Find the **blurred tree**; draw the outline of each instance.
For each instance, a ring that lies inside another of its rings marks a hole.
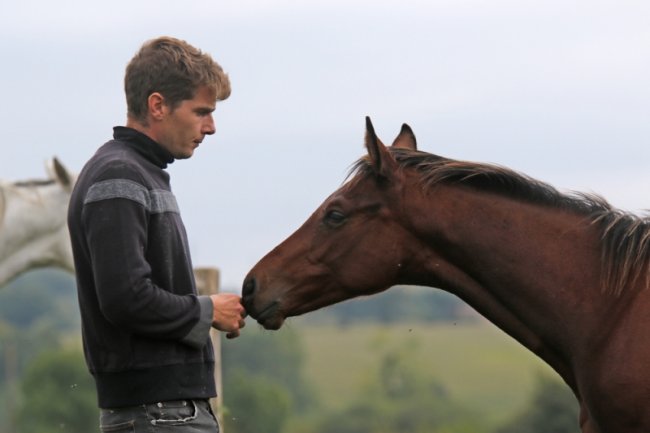
[[[224,382],[224,395],[229,395],[233,385],[229,380],[235,371],[242,370],[250,376],[258,376],[266,378],[279,384],[289,392],[292,404],[296,409],[304,410],[315,403],[313,392],[304,378],[303,369],[305,353],[297,332],[288,327],[279,332],[269,332],[258,327],[250,329],[246,328],[246,337],[233,340],[222,340],[222,363]]]
[[[22,381],[22,389],[23,397],[16,418],[17,430],[23,433],[86,433],[98,430],[99,413],[96,405],[95,388],[92,378],[87,370],[81,350],[68,348],[42,352],[28,367]]]
[[[26,273],[0,289],[0,431],[15,431],[8,426],[15,418],[15,410],[20,394],[18,383],[23,375],[27,364],[42,352],[59,346],[62,340],[73,338],[79,335],[79,316],[74,281],[71,275],[57,270],[45,269]]]
[[[40,321],[46,320],[49,326],[61,331],[78,329],[80,323],[74,279],[71,275],[61,271],[46,269],[26,273],[0,289],[0,317],[5,322],[19,329],[25,329],[31,327]]]
[[[304,414],[315,405],[315,397],[303,375],[304,351],[298,333],[288,327],[279,332],[268,332],[259,327],[251,328],[247,328],[245,337],[234,340],[222,340],[222,356],[225,430],[231,433],[270,433],[281,432],[289,420],[290,414]]]
[[[224,430],[230,433],[282,433],[288,420],[291,401],[288,391],[280,384],[275,381],[260,375],[251,375],[241,369],[230,372],[228,391],[223,392],[226,397],[226,411],[224,415]]]
[[[581,433],[578,423],[579,407],[575,397],[568,387],[563,383],[540,374],[537,380],[537,384],[529,404],[522,412],[504,426],[496,430],[495,433]]]

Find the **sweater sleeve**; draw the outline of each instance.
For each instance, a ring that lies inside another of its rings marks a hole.
[[[199,296],[199,300],[201,309],[200,319],[194,326],[187,335],[185,335],[181,341],[184,343],[194,347],[201,347],[204,345],[207,338],[212,327],[213,317],[213,304],[211,298],[208,296]]]
[[[151,207],[160,204],[153,203],[147,189],[136,181],[123,179],[109,179],[94,184],[87,193],[82,212],[82,222],[91,259],[97,297],[102,313],[108,321],[120,329],[152,338],[171,339],[197,346],[196,326],[201,322],[202,308],[198,297],[187,287],[182,290],[159,287],[152,279],[152,269],[146,255],[149,232],[149,218]],[[208,334],[204,326],[199,325],[204,345]],[[173,262],[167,266],[176,266]]]

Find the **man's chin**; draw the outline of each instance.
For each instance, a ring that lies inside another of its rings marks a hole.
[[[182,152],[179,152],[175,154],[173,154],[174,159],[180,160],[184,159],[188,159],[192,157],[194,153],[194,149],[187,151],[180,153]]]

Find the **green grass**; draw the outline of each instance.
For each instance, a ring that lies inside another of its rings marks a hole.
[[[392,349],[402,350],[407,348],[415,353],[414,359],[420,370],[430,372],[431,377],[443,384],[454,401],[476,412],[487,423],[493,424],[506,420],[525,405],[535,384],[535,379],[540,373],[559,378],[548,366],[510,337],[489,323],[425,325],[368,325],[345,327],[304,325],[298,319],[288,325],[300,332],[306,351],[305,375],[313,385],[325,407],[332,409],[344,407],[357,396],[357,390],[372,376],[383,353]]]

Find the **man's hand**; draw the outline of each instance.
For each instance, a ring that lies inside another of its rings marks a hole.
[[[213,319],[212,326],[221,331],[227,332],[226,338],[236,338],[239,334],[240,329],[244,327],[246,314],[245,310],[241,303],[241,299],[239,295],[231,293],[222,293],[214,295],[210,295],[213,305]]]

